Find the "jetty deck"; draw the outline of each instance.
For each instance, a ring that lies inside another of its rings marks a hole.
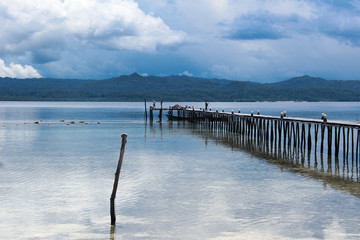
[[[150,107],[150,116],[153,115],[153,111],[163,112],[164,111],[179,111],[179,117],[183,118],[183,120],[190,120],[190,121],[203,119],[204,120],[207,118],[220,118],[224,116],[228,118],[229,117],[247,117],[245,118],[251,117],[255,119],[277,120],[281,120],[291,122],[296,122],[312,124],[318,124],[334,126],[351,127],[360,129],[360,122],[341,121],[327,120],[320,119],[300,118],[282,116],[274,116],[257,114],[232,112],[224,112],[214,111],[202,109],[197,109],[189,107],[183,107],[180,109],[168,107],[169,108],[158,108]],[[159,121],[162,121],[162,114],[159,114]]]

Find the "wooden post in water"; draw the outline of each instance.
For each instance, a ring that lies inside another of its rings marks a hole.
[[[271,120],[271,130],[270,137],[271,147],[273,145],[274,137],[274,121],[276,120]]]
[[[153,122],[153,109],[150,105],[150,122]]]
[[[356,150],[356,162],[358,162],[359,158],[359,152],[360,144],[359,146],[360,133],[360,129],[358,129],[357,137]]]
[[[285,122],[283,122],[284,132],[284,139],[283,144],[285,148],[287,138],[288,136],[287,137],[288,130],[288,126],[289,126],[287,121]]]
[[[114,201],[115,201],[118,184],[122,163],[125,149],[127,134],[126,135],[125,133],[121,135],[122,139],[121,149],[116,172],[114,181],[113,188],[110,200],[110,211],[111,221],[111,225],[115,225],[116,221],[115,209],[115,205]]]
[[[312,143],[311,130],[311,123],[309,123],[308,126],[308,152],[311,152]]]
[[[317,145],[318,135],[319,125],[317,124],[315,124],[315,157],[316,155],[317,149]]]
[[[348,159],[349,155],[349,140],[350,132],[350,128],[348,128],[347,131],[347,146],[346,155],[346,159]]]
[[[325,129],[325,125],[321,125],[321,154],[323,154],[323,147],[324,141]]]
[[[354,129],[353,128],[351,129],[352,133],[352,138],[351,143],[352,141],[351,145],[352,143],[352,162],[354,159]]]
[[[161,105],[159,115],[159,120],[161,123],[162,119],[162,111],[163,105],[163,101],[161,101]]]
[[[147,112],[146,99],[144,99],[145,109],[145,119],[147,123]]]
[[[340,139],[341,127],[335,127],[335,157],[337,158],[339,157],[340,147]]]
[[[345,127],[343,127],[343,158],[345,161],[346,153],[346,142],[345,135],[346,135],[345,131]]]
[[[333,130],[332,126],[328,126],[327,129],[328,127],[328,157],[331,158],[332,150],[332,138],[333,140],[332,134],[332,130]]]

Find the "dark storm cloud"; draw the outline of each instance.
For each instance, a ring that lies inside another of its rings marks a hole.
[[[231,25],[228,35],[226,37],[231,39],[248,40],[280,39],[290,37],[294,31],[296,31],[299,25],[303,20],[300,16],[294,15],[286,15],[274,14],[266,11],[262,12],[251,13],[241,16],[237,17]]]
[[[318,8],[314,11],[314,15],[308,18],[292,13],[277,13],[266,11],[261,11],[251,12],[237,16],[231,24],[225,25],[228,29],[224,35],[224,38],[236,40],[275,40],[296,37],[296,35],[308,35],[319,34],[358,46],[360,45],[360,11],[354,7],[354,4],[347,1],[336,2],[332,1],[334,5],[328,5],[330,2],[320,1],[316,1]]]

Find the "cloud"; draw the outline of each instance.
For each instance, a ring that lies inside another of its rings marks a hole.
[[[193,74],[187,71],[183,71],[185,72],[179,74],[179,76],[184,76],[191,77],[195,76]]]
[[[0,21],[3,25],[0,29],[0,56],[28,56],[31,61],[37,63],[46,63],[59,60],[63,52],[81,48],[108,49],[117,51],[126,50],[145,52],[154,52],[160,47],[172,47],[186,41],[186,33],[179,31],[175,31],[166,25],[161,18],[145,14],[133,0],[59,0],[48,1],[34,0],[13,0],[0,3]]]
[[[259,12],[243,15],[238,17],[234,20],[233,25],[227,37],[231,39],[254,40],[261,39],[278,39],[287,38],[291,35],[291,31],[296,30],[298,23],[301,22],[301,17],[297,15],[284,15],[274,14],[266,11],[264,12]]]
[[[223,78],[232,80],[237,79],[244,80],[249,80],[250,76],[251,78],[250,72],[251,74],[252,69],[247,69],[242,67],[236,66],[231,66],[218,64],[214,64],[211,68],[211,71],[212,75],[218,78]]]
[[[332,38],[338,39],[338,40],[347,42],[355,46],[360,46],[360,10],[356,15],[350,11],[344,10],[344,14],[340,14],[333,12],[328,12],[324,15],[318,18],[316,22],[317,30],[321,33]]]
[[[67,1],[64,8],[68,15],[66,21],[69,31],[80,40],[84,40],[99,46],[120,50],[151,51],[155,51],[158,46],[169,46],[181,43],[185,40],[185,33],[172,30],[165,24],[161,18],[146,14],[139,8],[137,3],[132,0],[121,0],[123,1],[112,0],[106,1],[94,0],[89,1]]]
[[[36,69],[35,69],[31,66],[27,65],[23,66],[19,64],[10,63],[9,67],[8,65],[7,67],[5,63],[1,58],[0,60],[0,77],[22,78],[41,78],[42,76],[38,73]]]
[[[239,13],[230,24],[219,24],[226,28],[224,38],[235,40],[277,40],[287,38],[295,38],[299,35],[310,36],[315,36],[319,34],[333,38],[341,41],[345,41],[356,46],[360,46],[360,19],[359,15],[360,11],[359,7],[360,5],[359,1],[353,1],[350,3],[336,3],[332,4],[326,1],[289,1],[275,0],[273,1],[267,1],[263,4],[257,4],[257,8],[250,8],[245,11]],[[273,6],[269,5],[271,2]]]

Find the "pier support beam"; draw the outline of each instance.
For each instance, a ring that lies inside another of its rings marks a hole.
[[[150,106],[150,122],[153,122],[153,110]]]

